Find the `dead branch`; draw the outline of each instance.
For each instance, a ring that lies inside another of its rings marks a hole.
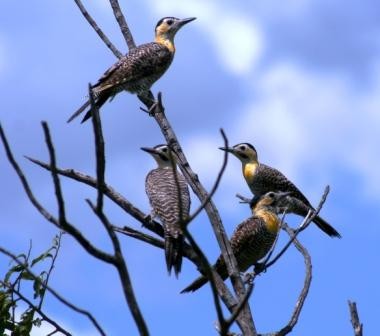
[[[8,160],[15,171],[20,180],[23,187],[29,199],[32,204],[45,219],[59,228],[67,232],[75,238],[78,242],[88,253],[97,258],[111,264],[114,262],[113,256],[97,248],[88,240],[83,236],[83,234],[67,221],[60,223],[60,221],[52,215],[39,203],[34,195],[24,174],[14,157],[11,150],[5,134],[0,123],[0,137],[4,146],[5,150]],[[52,172],[57,170],[52,167]]]
[[[354,336],[363,336],[363,325],[360,321],[358,313],[357,308],[356,302],[355,302],[348,300],[349,310],[350,312],[351,322],[354,332]]]
[[[127,23],[125,18],[121,10],[118,0],[109,0],[110,3],[115,17],[119,25],[121,31],[127,44],[129,50],[133,50],[136,46],[134,40]]]
[[[82,0],[74,0],[80,11],[84,17],[90,25],[95,31],[101,39],[116,57],[120,59],[123,55],[115,46],[104,33],[99,27],[95,21],[91,16],[83,5],[81,1]]]
[[[121,248],[119,240],[114,230],[112,225],[103,211],[103,196],[105,188],[105,163],[104,140],[99,114],[99,110],[96,106],[90,83],[89,86],[89,93],[92,115],[93,130],[94,134],[97,178],[96,188],[98,193],[96,206],[91,203],[88,199],[87,202],[93,211],[98,217],[106,230],[112,243],[114,251],[114,265],[117,269],[122,286],[124,294],[126,300],[140,334],[141,335],[148,336],[149,334],[147,326],[136,299],[132,286],[127,266]]]

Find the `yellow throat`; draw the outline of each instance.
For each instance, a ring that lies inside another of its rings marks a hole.
[[[253,182],[255,174],[259,165],[259,163],[257,162],[249,162],[251,163],[247,163],[243,164],[243,174],[245,179],[248,184],[250,184]]]
[[[255,210],[255,215],[258,217],[263,219],[266,225],[268,231],[275,234],[279,231],[280,225],[280,221],[277,215],[272,212],[265,209],[258,209],[260,210]]]
[[[174,53],[175,51],[174,41],[172,39],[168,38],[166,34],[162,33],[158,33],[155,38],[155,42],[163,45],[167,47],[170,51],[170,52]]]

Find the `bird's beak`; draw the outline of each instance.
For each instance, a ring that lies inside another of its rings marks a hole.
[[[192,18],[187,18],[179,20],[176,22],[177,28],[177,30],[184,26],[186,24],[195,20],[197,18],[195,17],[190,17]]]
[[[219,147],[220,150],[225,151],[230,153],[234,153],[234,152],[233,148],[229,147]]]
[[[141,147],[140,149],[150,154],[158,154],[157,150],[153,148],[147,147]]]

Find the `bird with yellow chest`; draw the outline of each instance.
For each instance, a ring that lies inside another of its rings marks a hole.
[[[155,41],[141,45],[133,49],[125,56],[120,59],[104,73],[102,77],[91,88],[94,95],[96,108],[100,108],[110,97],[111,99],[120,92],[124,90],[142,97],[146,97],[152,85],[164,74],[171,64],[173,60],[175,52],[174,38],[177,32],[185,25],[196,18],[179,19],[174,17],[165,17],[158,21],[155,30]],[[70,122],[87,109],[90,105],[90,100],[87,100],[66,122]],[[90,107],[82,120],[82,123],[91,118],[92,112]]]

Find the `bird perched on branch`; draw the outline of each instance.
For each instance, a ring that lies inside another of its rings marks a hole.
[[[239,159],[242,163],[242,167],[243,175],[250,189],[255,196],[258,197],[269,191],[288,191],[292,193],[291,202],[287,203],[288,207],[288,211],[301,216],[306,216],[309,210],[315,210],[308,200],[297,187],[280,172],[276,169],[259,162],[256,149],[250,143],[241,143],[229,148],[219,148],[230,153],[231,153]],[[341,235],[329,224],[319,216],[316,216],[313,221],[323,232],[332,237],[341,237]]]
[[[142,147],[141,149],[151,154],[157,163],[158,167],[150,171],[146,177],[145,189],[152,208],[152,218],[158,217],[162,223],[164,230],[164,237],[165,241],[164,246],[166,263],[169,275],[173,267],[177,277],[180,272],[182,263],[182,252],[184,239],[183,232],[183,225],[189,216],[190,204],[190,196],[188,187],[184,177],[177,169],[172,153],[167,145],[158,145],[153,148]]]
[[[240,272],[245,272],[248,268],[256,263],[264,257],[271,249],[276,239],[280,226],[281,222],[277,215],[280,210],[277,205],[281,202],[283,204],[290,192],[269,192],[255,200],[251,205],[254,215],[247,219],[237,226],[230,240],[232,250],[237,262],[238,266]],[[220,276],[224,280],[228,277],[228,273],[223,256],[221,254],[213,267]],[[181,293],[194,292],[209,281],[205,276],[201,276],[186,288],[181,291]]]
[[[140,96],[145,97],[153,84],[162,76],[169,67],[174,57],[175,51],[174,38],[177,32],[186,24],[196,19],[194,18],[180,19],[172,17],[165,17],[158,21],[155,30],[155,41],[147,44],[143,44],[133,49],[125,56],[119,59],[113,66],[109,68],[92,88],[95,99],[95,105],[99,108],[110,98],[112,99],[115,95],[124,90]],[[89,109],[83,118],[82,123],[89,119],[92,116],[90,102],[88,99],[66,122],[70,122],[74,119],[89,107]]]

